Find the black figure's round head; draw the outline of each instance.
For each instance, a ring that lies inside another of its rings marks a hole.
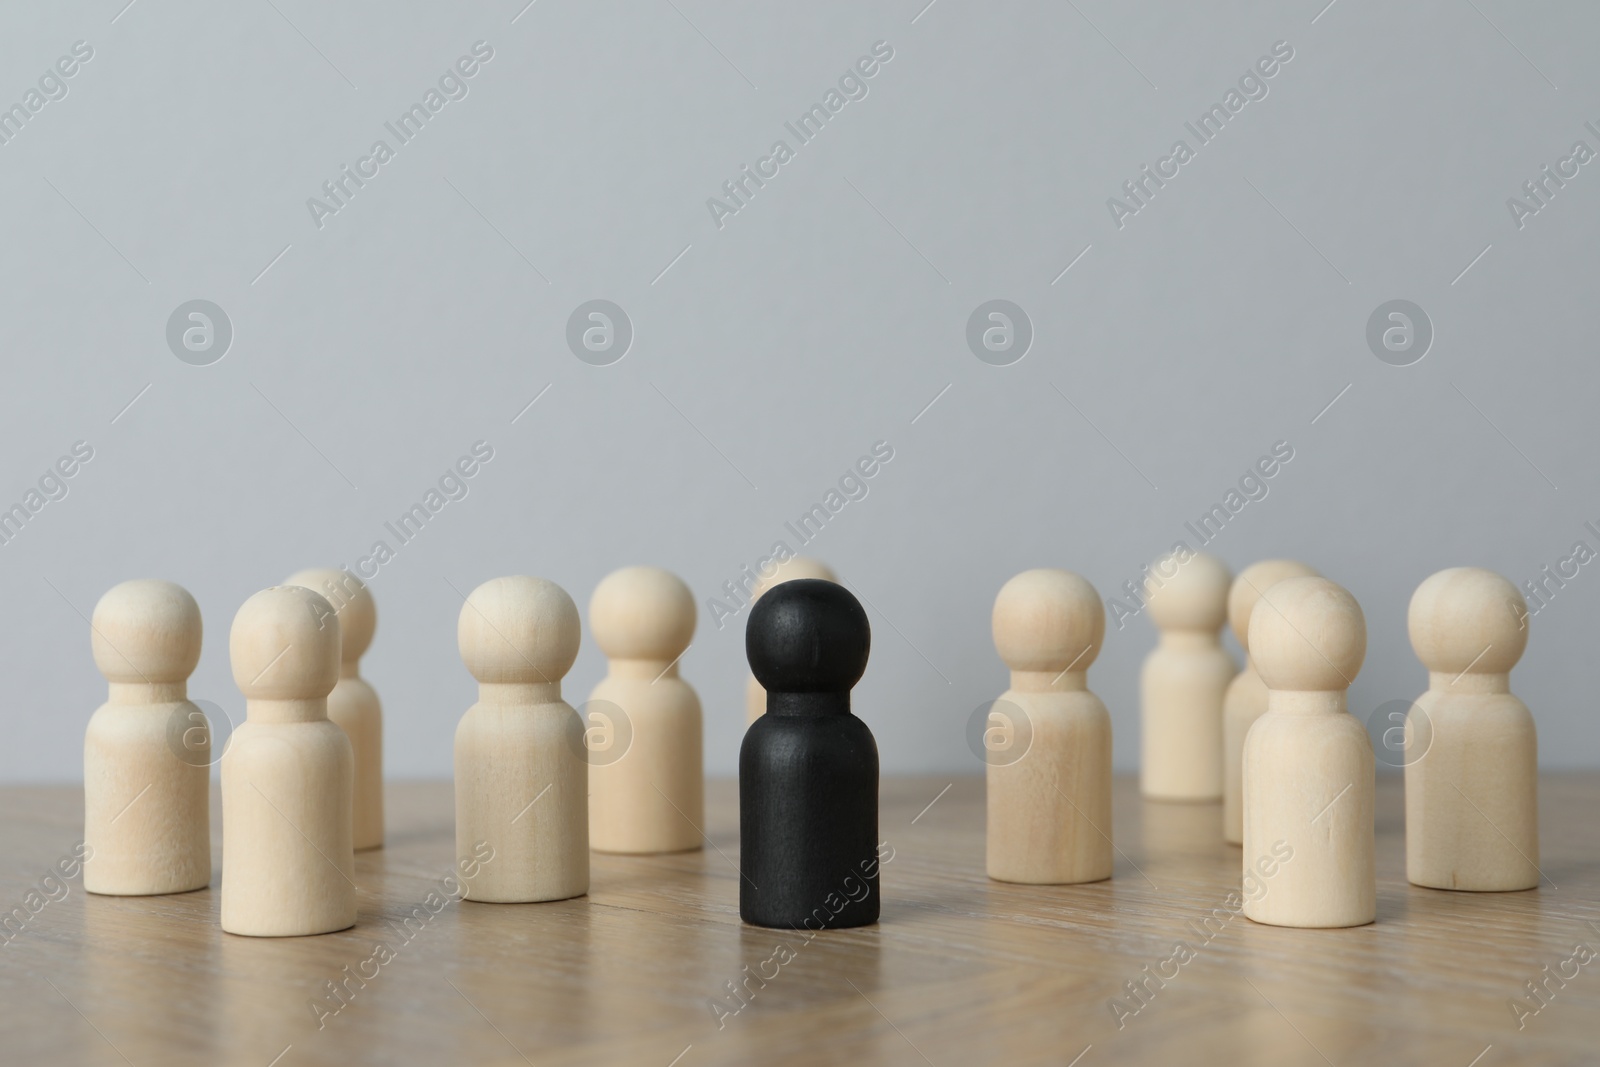
[[[821,579],[794,579],[770,588],[758,599],[751,610],[746,627],[746,654],[755,679],[770,692],[848,692],[864,673],[868,661],[871,634],[868,619],[858,600],[843,586]]]

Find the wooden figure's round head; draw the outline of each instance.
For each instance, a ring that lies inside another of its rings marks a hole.
[[[1264,591],[1251,616],[1247,645],[1259,675],[1270,689],[1294,691],[1333,691],[1347,689],[1361,669],[1366,649],[1366,627],[1363,612],[1354,597],[1345,589],[1324,577],[1304,576],[1282,580]]]
[[[771,693],[848,692],[866,670],[870,648],[870,623],[858,600],[845,587],[824,579],[792,579],[771,588],[752,608],[746,624],[746,651],[751,670],[758,682]]]
[[[361,581],[348,571],[329,568],[310,568],[296,573],[287,579],[285,585],[302,586],[320,594],[332,605],[340,620],[342,639],[342,659],[347,664],[355,664],[370,646],[376,626],[375,604],[370,592]]]
[[[823,580],[838,583],[837,575],[825,564],[812,558],[795,556],[775,564],[773,574],[759,578],[753,590],[752,599],[759,599],[767,590],[786,581],[806,578]]]
[[[1145,582],[1145,597],[1152,621],[1160,630],[1219,632],[1226,620],[1228,592],[1232,576],[1226,564],[1216,557],[1205,553],[1192,553],[1180,563],[1178,555],[1169,553],[1152,564]]]
[[[1248,637],[1251,615],[1262,594],[1277,582],[1294,577],[1318,576],[1316,570],[1301,562],[1290,560],[1266,560],[1249,565],[1234,579],[1226,601],[1231,630],[1241,646],[1248,651]]]
[[[321,595],[302,586],[286,585],[265,589],[251,596],[235,615],[230,632],[229,651],[234,681],[247,699],[274,700],[304,700],[325,697],[338,681],[340,671],[341,631],[339,619],[331,604]]]
[[[1411,598],[1408,614],[1408,632],[1416,656],[1432,672],[1491,674],[1507,674],[1523,656],[1528,636],[1526,600],[1510,581],[1491,570],[1475,567],[1456,567],[1436,572],[1420,584]]]
[[[478,682],[486,684],[506,683],[527,684],[558,683],[576,660],[581,637],[581,624],[576,606],[570,596],[556,583],[537,577],[511,576],[493,579],[478,586],[464,603],[458,619],[458,646],[463,663]]]
[[[1008,580],[997,595],[992,614],[992,634],[997,653],[1012,671],[1059,673],[1069,669],[1083,672],[1097,659],[1104,638],[1105,612],[1102,600],[1092,584],[1080,575],[1061,569],[1043,568],[1025,571]]]
[[[611,572],[597,586],[589,604],[591,630],[598,645],[608,658],[673,662],[689,647],[697,623],[696,605],[690,588],[673,573],[653,566],[629,566]]]
[[[91,634],[93,655],[97,668],[111,683],[173,683],[186,681],[199,662],[202,640],[202,621],[197,603],[183,587],[163,580],[141,579],[122,582],[103,594],[92,613]]]

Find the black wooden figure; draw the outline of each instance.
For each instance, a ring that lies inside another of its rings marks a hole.
[[[879,758],[871,730],[851,712],[850,690],[867,668],[871,628],[861,605],[845,587],[821,579],[794,579],[767,590],[751,609],[746,628],[746,653],[754,676],[767,691],[767,711],[748,728],[740,753],[740,913],[744,922],[763,927],[819,929],[865,926],[879,919],[878,798]]]

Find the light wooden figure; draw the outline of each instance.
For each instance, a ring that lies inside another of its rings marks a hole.
[[[1217,801],[1223,797],[1223,696],[1238,667],[1220,644],[1220,631],[1226,620],[1227,598],[1231,576],[1225,564],[1213,556],[1197,552],[1181,562],[1177,556],[1169,555],[1153,564],[1145,587],[1148,612],[1160,632],[1159,645],[1146,657],[1141,674],[1141,792],[1149,799],[1185,801]]]
[[[1509,674],[1525,650],[1528,635],[1526,602],[1511,581],[1482,568],[1460,567],[1440,571],[1422,582],[1410,601],[1408,627],[1413,650],[1430,672],[1429,689],[1415,703],[1407,722],[1405,780],[1407,877],[1415,885],[1451,890],[1500,891],[1533,889],[1540,881],[1537,797],[1537,740],[1534,720],[1526,706],[1510,692]]]
[[[85,815],[83,884],[87,892],[112,895],[142,895],[184,892],[208,886],[211,874],[209,802],[210,731],[205,715],[187,699],[187,680],[199,661],[202,639],[202,618],[194,598],[179,585],[160,580],[133,580],[114,586],[97,603],[90,628],[94,661],[109,683],[108,700],[90,718],[84,744]]]
[[[1035,569],[1016,575],[1001,588],[992,611],[992,630],[996,651],[1011,670],[1011,686],[991,707],[986,733],[987,791],[987,874],[996,880],[1035,884],[1069,884],[1102,880],[1112,876],[1112,729],[1106,706],[1087,687],[1086,671],[1100,652],[1106,616],[1100,596],[1087,580],[1066,570]],[[987,739],[992,735],[1004,742],[990,749]]]
[[[221,925],[226,932],[257,936],[291,936],[324,933],[349,928],[357,919],[352,836],[353,752],[345,731],[327,719],[327,698],[340,677],[340,622],[331,604],[316,592],[297,586],[278,586],[250,597],[236,614],[229,637],[233,678],[246,698],[246,721],[235,730],[221,761],[224,857],[221,896]]]
[[[812,578],[825,580],[837,583],[837,576],[827,565],[808,557],[792,557],[777,564],[771,576],[759,579],[753,590],[751,604],[770,588],[783,582],[795,579]],[[747,677],[746,695],[747,703],[747,722],[753,722],[766,712],[767,693],[752,674]]]
[[[1242,570],[1232,583],[1227,602],[1230,627],[1246,656],[1244,669],[1237,674],[1226,690],[1223,703],[1224,771],[1224,797],[1223,820],[1225,840],[1232,844],[1243,844],[1242,760],[1244,744],[1249,728],[1266,709],[1268,692],[1249,655],[1248,630],[1252,612],[1263,592],[1279,581],[1292,577],[1317,576],[1317,571],[1305,564],[1288,560],[1269,560],[1256,563]]]
[[[555,583],[540,578],[520,576],[493,579],[477,587],[463,605],[458,621],[458,646],[464,664],[479,683],[479,700],[462,716],[455,735],[454,764],[457,864],[465,872],[486,841],[494,859],[480,864],[476,876],[462,876],[466,899],[493,902],[526,902],[563,899],[587,893],[589,882],[588,819],[588,772],[583,723],[575,710],[561,698],[561,681],[576,659],[581,635],[577,609],[569,595]]]
[[[589,747],[589,840],[592,850],[617,853],[661,853],[701,848],[704,819],[701,704],[693,688],[679,676],[678,661],[691,643],[696,623],[696,607],[692,592],[680,578],[660,568],[633,565],[613,572],[598,585],[590,601],[590,626],[596,642],[609,660],[608,676],[594,688],[587,706]]]
[[[328,698],[328,718],[344,729],[351,742],[354,758],[353,840],[356,851],[381,848],[384,840],[382,712],[376,690],[359,674],[359,661],[371,644],[376,624],[376,612],[372,595],[362,582],[346,570],[315,568],[296,572],[285,584],[303,586],[324,595],[339,616],[342,639],[340,678]]]
[[[1318,576],[1283,579],[1265,591],[1252,613],[1247,646],[1268,692],[1268,708],[1248,732],[1243,759],[1244,822],[1243,867],[1266,879],[1264,893],[1246,897],[1243,911],[1253,921],[1278,926],[1313,928],[1358,926],[1374,921],[1376,914],[1374,851],[1374,755],[1364,726],[1347,712],[1347,690],[1362,665],[1367,645],[1364,616],[1354,597],[1337,584]]]

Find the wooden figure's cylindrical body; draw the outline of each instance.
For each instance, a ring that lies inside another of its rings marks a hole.
[[[1035,884],[1070,884],[1098,881],[1111,877],[1113,864],[1111,788],[1112,736],[1110,716],[1101,700],[1086,689],[1083,672],[1072,672],[1047,691],[1021,691],[1014,672],[1013,687],[1000,697],[991,713],[1007,714],[1015,707],[1027,717],[1030,736],[1027,751],[1015,761],[993,760],[987,766],[986,867],[988,876],[1001,881]]]
[[[836,929],[874,924],[880,915],[877,820],[879,764],[876,743],[868,727],[845,706],[819,711],[808,701],[795,710],[793,697],[814,695],[769,692],[768,711],[748,728],[740,752],[740,913],[745,923],[772,928]]]
[[[467,900],[502,903],[549,901],[583,895],[589,888],[587,792],[589,771],[584,756],[583,725],[576,711],[561,698],[559,684],[509,684],[480,684],[480,699],[462,717],[455,734],[454,765],[457,857],[471,857],[478,842],[489,841],[497,858],[482,865],[475,877],[463,877]]]
[[[1510,690],[1510,673],[1524,652],[1529,635],[1527,603],[1511,581],[1482,567],[1455,567],[1434,573],[1417,587],[1408,609],[1408,630],[1413,649],[1429,672],[1429,689],[1412,706],[1406,726],[1405,775],[1407,879],[1414,884],[1439,889],[1478,891],[1530,890],[1539,884],[1537,735],[1532,713]]]
[[[373,687],[358,675],[356,664],[348,663],[341,668],[341,677],[328,698],[328,718],[344,730],[351,743],[353,754],[353,842],[357,851],[379,848],[384,844],[383,761],[383,728],[380,702]]]
[[[185,893],[211,884],[211,744],[203,712],[184,698],[184,683],[174,683],[172,693],[160,693],[161,686],[123,685],[118,701],[100,705],[83,737],[83,838],[94,859],[83,864],[83,887],[92,893],[132,896],[160,893]],[[173,750],[174,737],[195,730],[182,756]],[[149,704],[133,704],[140,696],[150,700]],[[145,689],[137,697],[129,689]]]
[[[120,701],[102,705],[91,718],[84,741],[85,837],[94,860],[84,864],[84,889],[95,894],[141,895],[183,892],[206,887],[211,877],[209,810],[209,733],[203,712],[185,698],[183,683],[176,683],[174,692],[163,694],[158,686],[124,686]],[[136,705],[127,689],[143,688],[142,697],[174,697]],[[192,730],[191,740],[180,752],[173,748],[174,739]]]
[[[1432,736],[1425,753],[1405,767],[1407,879],[1413,884],[1440,889],[1483,891],[1509,891],[1535,888],[1540,881],[1537,785],[1537,736],[1532,714],[1509,690],[1509,676],[1467,674],[1456,679],[1440,676],[1414,706],[1427,716],[1426,732]]]
[[[1214,557],[1201,553],[1167,555],[1152,565],[1145,587],[1150,616],[1160,632],[1159,644],[1147,657],[1141,670],[1141,793],[1149,799],[1184,801],[1218,801],[1223,796],[1223,697],[1238,668],[1220,644],[1219,633],[1224,623],[1231,575],[1225,565]]]
[[[458,621],[458,645],[463,662],[479,683],[479,700],[462,716],[455,734],[454,764],[457,859],[467,900],[504,903],[556,900],[586,894],[589,883],[588,767],[583,724],[577,712],[562,699],[561,682],[577,656],[582,633],[577,610],[570,596],[554,582],[528,575],[493,579],[477,587],[464,603]],[[493,862],[474,863],[485,844],[492,849]]]
[[[1141,791],[1149,799],[1188,801],[1216,801],[1223,796],[1223,698],[1237,666],[1212,634],[1186,632],[1163,633],[1158,647],[1147,656],[1141,674],[1142,723],[1141,728]]]
[[[843,587],[823,579],[796,579],[773,587],[754,605],[746,625],[746,649],[751,668],[768,693],[767,711],[748,728],[740,751],[740,915],[746,923],[766,927],[815,930],[861,926],[877,922],[880,912],[878,843],[878,752],[870,729],[851,712],[850,689],[865,671],[870,647],[870,625],[858,601]]]
[[[1246,655],[1245,666],[1228,686],[1223,701],[1223,839],[1232,844],[1243,844],[1243,797],[1242,770],[1244,745],[1250,727],[1266,711],[1267,689],[1248,653],[1248,635],[1251,616],[1262,594],[1278,582],[1292,577],[1315,576],[1317,571],[1307,565],[1293,560],[1273,559],[1258,562],[1247,567],[1236,576],[1230,588],[1227,603],[1229,626]]]
[[[1374,830],[1375,758],[1364,726],[1346,711],[1343,693],[1269,693],[1269,710],[1251,727],[1242,760],[1245,795],[1243,856],[1246,866],[1292,851],[1259,897],[1245,899],[1244,914],[1258,923],[1301,928],[1358,926],[1374,921],[1376,914]]]
[[[1243,750],[1250,727],[1267,709],[1267,688],[1249,661],[1244,668],[1234,679],[1225,692],[1223,704],[1223,823],[1224,839],[1231,844],[1243,844]]]
[[[202,711],[187,699],[187,679],[198,661],[202,639],[199,609],[187,591],[169,581],[137,580],[122,583],[106,593],[95,609],[90,633],[97,665],[110,681],[108,701],[93,714],[86,729],[84,748],[85,845],[84,888],[94,894],[141,895],[183,892],[206,887],[210,882],[209,767],[212,761],[209,725]]]
[[[601,852],[645,854],[688,850],[703,847],[704,801],[701,706],[695,691],[677,674],[677,668],[653,661],[612,660],[610,674],[591,692],[589,718],[606,715],[608,704],[623,710],[630,736],[626,751],[613,760],[601,745],[592,746],[589,770],[590,848]],[[592,728],[607,729],[607,723]]]
[[[350,928],[357,920],[352,833],[353,755],[348,737],[319,710],[286,701],[273,708],[254,701],[250,720],[237,727],[222,758],[223,854],[221,925],[229,933],[257,936],[300,936]]]
[[[376,690],[359,675],[359,661],[370,646],[376,626],[376,608],[370,590],[348,570],[313,568],[293,574],[285,584],[304,586],[320,594],[333,606],[341,624],[341,663],[339,679],[328,698],[328,718],[347,732],[354,756],[353,839],[356,851],[382,847],[384,841],[383,738],[381,705]]]
[[[338,680],[341,640],[338,618],[328,600],[303,586],[278,586],[253,595],[237,612],[229,638],[234,680],[247,699],[246,720],[234,732],[221,761],[224,858],[221,897],[221,925],[226,932],[255,936],[300,936],[346,929],[357,921],[352,820],[354,759],[348,735],[327,718],[327,696]]]

